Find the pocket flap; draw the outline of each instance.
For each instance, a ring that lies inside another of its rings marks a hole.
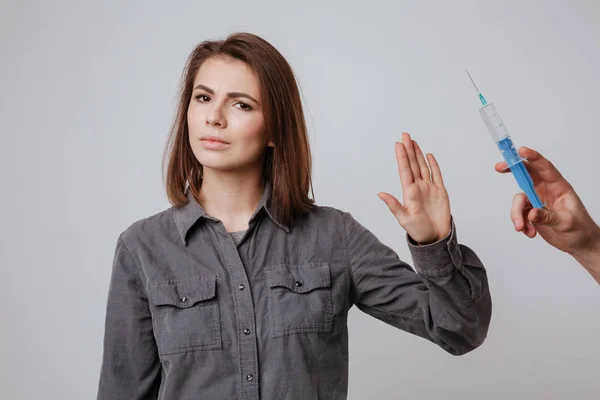
[[[280,287],[284,287],[296,293],[305,293],[318,288],[327,288],[331,286],[330,268],[328,263],[313,263],[302,265],[283,265],[270,268],[265,271],[269,288]]]
[[[157,306],[164,305],[174,306],[180,308],[188,308],[199,302],[209,300],[215,297],[216,291],[216,276],[204,276],[202,277],[197,277],[184,280],[159,282],[152,284],[149,290],[152,302]]]

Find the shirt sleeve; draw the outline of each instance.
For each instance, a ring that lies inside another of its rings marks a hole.
[[[129,251],[121,235],[117,241],[109,289],[106,314],[103,353],[97,400],[148,400],[157,398],[160,381],[160,363],[156,344],[153,333],[151,315],[146,293],[138,266],[135,259]]]
[[[368,230],[346,212],[344,218],[347,259],[351,284],[352,301],[362,311],[393,326],[432,341],[451,354],[462,355],[478,347],[486,337],[491,317],[491,299],[485,268],[475,253],[469,248],[457,243],[456,230],[453,220],[451,231],[447,237],[433,244],[419,246],[407,235],[408,245],[412,255],[416,272],[391,249],[382,243]]]

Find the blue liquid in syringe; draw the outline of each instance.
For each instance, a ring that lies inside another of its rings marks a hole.
[[[504,159],[507,163],[508,167],[511,167],[521,161],[521,159],[516,150],[510,137],[511,136],[507,136],[496,143],[501,152]]]
[[[538,208],[545,206],[541,202],[535,191],[533,182],[523,161],[514,146],[510,136],[507,136],[496,143],[501,152],[503,157],[521,189],[525,192],[533,207]]]

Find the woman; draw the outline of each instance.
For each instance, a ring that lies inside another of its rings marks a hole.
[[[418,275],[349,214],[333,208],[315,205],[308,194],[311,189],[311,159],[299,92],[290,66],[278,51],[261,38],[250,34],[235,34],[223,41],[202,42],[190,56],[183,75],[180,103],[167,150],[166,188],[173,207],[136,223],[122,233],[117,244],[108,299],[99,399],[346,399],[348,368],[347,312],[352,305],[393,326],[428,339],[454,355],[464,354],[480,345],[486,336],[491,314],[491,303],[485,269],[471,249],[457,244],[446,190],[435,157],[428,155],[429,166],[417,144],[406,133],[396,147],[404,204],[385,192],[380,195],[406,231]]]

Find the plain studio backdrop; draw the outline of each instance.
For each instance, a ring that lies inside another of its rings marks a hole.
[[[518,188],[512,176],[499,176],[492,167],[501,157],[479,116],[477,95],[465,72],[467,67],[484,95],[496,105],[516,145],[529,145],[550,158],[574,185],[594,218],[600,219],[600,193],[598,186],[600,62],[600,2],[591,1],[329,2],[182,1],[177,2],[3,1],[0,6],[0,105],[2,197],[1,260],[0,398],[5,399],[95,399],[101,359],[106,301],[114,248],[119,233],[135,222],[169,207],[162,184],[161,157],[175,108],[179,78],[188,55],[201,40],[223,38],[235,31],[251,31],[270,41],[291,63],[301,88],[314,158],[314,184],[317,203],[347,210],[412,265],[403,230],[376,194],[386,190],[402,198],[393,146],[403,131],[410,131],[426,152],[434,152],[442,166],[460,241],[474,249],[487,267],[493,299],[493,317],[488,337],[483,346],[462,357],[451,356],[433,344],[389,326],[353,308],[350,313],[350,399],[566,399],[598,399],[600,395],[600,286],[566,254],[514,231],[509,216],[511,201]]]

